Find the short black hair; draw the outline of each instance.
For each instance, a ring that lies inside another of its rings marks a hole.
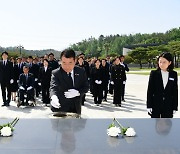
[[[66,58],[73,58],[75,61],[75,56],[76,58],[75,53],[73,49],[66,49],[62,51],[60,57],[61,60],[63,56]]]
[[[1,57],[4,53],[5,54],[8,56],[8,52],[4,51],[3,53],[2,51]]]
[[[80,53],[79,56],[85,56],[85,54],[84,53]]]
[[[49,53],[48,57],[49,56],[51,55],[54,56],[54,54],[53,53]]]
[[[101,60],[99,59],[96,59],[94,62],[95,64],[98,60],[101,64]]]
[[[43,59],[43,63],[45,60],[48,64],[49,62],[49,60],[47,59]]]
[[[158,62],[160,57],[164,58],[170,62],[172,63],[169,65],[167,69],[168,71],[172,71],[174,69],[174,65],[173,58],[171,54],[172,53],[167,52],[163,52],[158,58],[157,60]],[[158,69],[160,69],[159,64],[158,65]]]
[[[33,59],[33,57],[32,56],[28,56],[29,59]]]

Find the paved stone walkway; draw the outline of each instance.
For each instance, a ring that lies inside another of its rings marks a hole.
[[[125,98],[126,102],[122,102],[122,107],[115,107],[112,103],[113,96],[112,98],[112,96],[108,94],[108,102],[102,102],[102,107],[94,106],[92,94],[88,93],[86,99],[85,106],[82,106],[82,117],[85,118],[115,118],[113,117],[120,118],[150,118],[147,113],[146,108],[146,97],[147,87],[149,76],[145,75],[141,75],[127,74],[127,78],[126,91]],[[16,102],[11,102],[10,107],[2,107],[0,106],[0,118],[12,118],[16,117],[23,118],[53,118],[52,113],[49,107],[46,107],[42,106],[42,104],[40,100],[42,98],[37,98],[37,106],[35,107],[30,107],[22,108],[24,107],[17,108],[16,106]],[[180,115],[180,112],[177,112],[174,117],[179,119]],[[2,99],[0,94],[0,105],[3,105],[2,104]],[[180,76],[179,78],[178,82],[179,80],[180,82]],[[179,90],[180,88],[180,83],[179,85]],[[180,93],[179,91],[179,95],[180,97]]]

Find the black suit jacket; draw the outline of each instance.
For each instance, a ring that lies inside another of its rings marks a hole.
[[[0,64],[0,83],[4,82],[5,83],[10,83],[10,80],[13,79],[13,75],[14,77],[13,72],[13,66],[12,62],[11,62],[7,60],[6,66],[3,65],[3,61],[1,59]]]
[[[19,80],[20,73],[21,75],[23,72],[23,66],[26,64],[21,63],[19,67],[19,64],[16,64],[18,69],[18,73],[17,71],[18,74],[17,75]]]
[[[32,64],[31,68],[30,66],[29,69],[29,73],[32,73],[34,77],[34,78],[38,78],[39,71],[39,67],[40,68],[38,64]]]
[[[67,99],[64,94],[64,92],[69,91],[67,90],[72,89],[71,84],[68,82],[69,80],[67,76],[67,74],[61,67],[57,69],[52,72],[51,82],[50,89],[50,95],[56,95],[59,99],[59,100],[61,107],[59,110],[59,111],[68,112],[68,108],[67,104],[74,102],[75,104],[76,110],[78,114],[81,114],[81,100],[83,95],[87,92],[88,92],[89,87],[88,82],[85,71],[81,68],[77,66],[75,66],[74,69],[74,89],[78,90],[80,92],[80,96],[73,98]]]
[[[49,65],[52,69],[53,70],[57,69],[59,66],[58,61],[54,60],[50,61],[49,60]]]
[[[123,81],[126,81],[126,77],[125,70],[124,66],[123,66],[119,64],[120,65],[113,65],[111,69],[111,80],[115,83],[113,84],[119,83],[123,83]]]
[[[27,88],[31,86],[34,87],[34,79],[33,74],[29,73],[28,74],[28,78],[26,81],[26,77],[24,73],[22,73],[19,78],[19,85],[18,83],[19,87],[22,86],[25,88]]]
[[[39,74],[38,79],[40,83],[41,81],[41,85],[44,86],[50,86],[51,77],[52,71],[51,67],[48,67],[45,73],[44,65],[42,68],[41,66],[39,70]]]
[[[178,87],[177,76],[177,72],[173,71],[170,71],[169,73],[168,82],[165,88],[166,89],[164,89],[162,77],[161,72],[161,70],[154,70],[156,71],[151,71],[149,79],[149,81],[147,93],[147,108],[152,108],[153,112],[155,113],[159,113],[163,110],[164,111],[168,114],[173,114],[173,110],[178,110]]]

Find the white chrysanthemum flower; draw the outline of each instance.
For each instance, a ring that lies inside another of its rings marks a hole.
[[[136,134],[135,130],[133,129],[135,128],[130,128],[132,127],[128,128],[126,132],[125,133],[126,136],[135,136]]]
[[[115,127],[117,126],[113,127],[109,127],[111,128],[107,129],[107,132],[108,136],[116,137],[119,136],[120,132],[120,131],[119,127]]]
[[[6,126],[7,127],[3,127],[0,131],[2,136],[11,136],[12,135],[12,131],[10,127]]]

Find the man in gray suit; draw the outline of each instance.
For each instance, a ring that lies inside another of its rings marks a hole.
[[[70,112],[74,113],[81,114],[81,105],[82,97],[88,90],[89,89],[88,82],[85,71],[81,68],[77,66],[75,66],[75,52],[71,49],[65,49],[61,54],[60,58],[61,60],[61,66],[57,69],[52,72],[51,83],[50,89],[51,103],[51,110],[54,112],[60,112],[58,111],[65,112]]]

